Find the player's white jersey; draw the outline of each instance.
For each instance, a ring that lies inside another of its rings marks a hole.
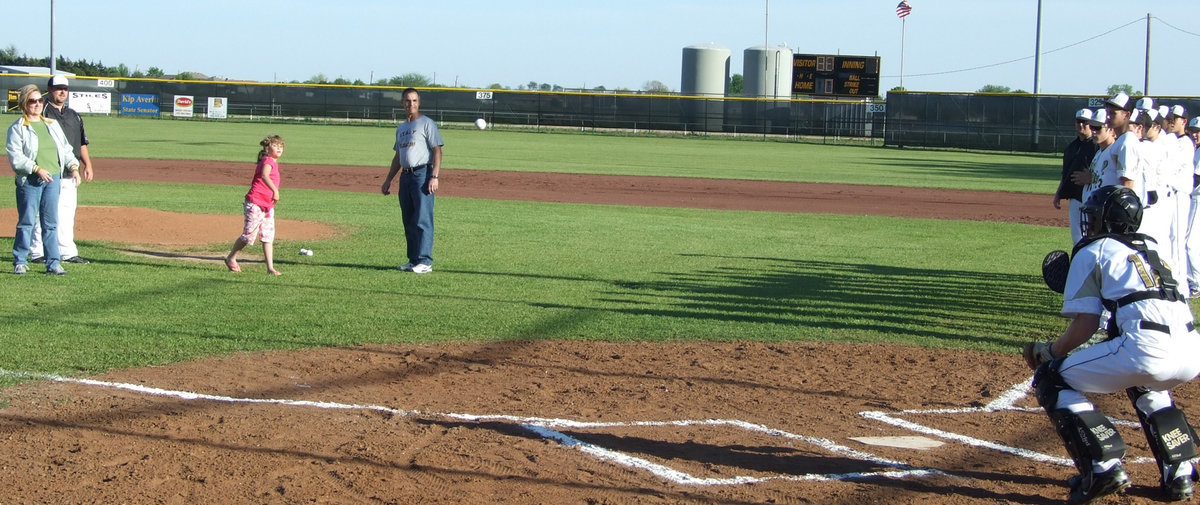
[[[1062,315],[1071,318],[1078,314],[1101,314],[1105,311],[1102,300],[1117,300],[1134,293],[1160,289],[1159,272],[1154,272],[1146,256],[1118,240],[1111,238],[1101,238],[1078,250],[1072,259],[1064,293]],[[1129,332],[1140,333],[1139,323],[1143,320],[1163,325],[1187,334],[1186,325],[1194,319],[1187,302],[1151,298],[1126,304],[1116,310],[1116,319],[1123,333]],[[1158,246],[1151,240],[1146,240],[1148,249],[1156,250]]]
[[[1089,167],[1089,171],[1091,175],[1089,183],[1084,188],[1082,199],[1083,203],[1087,201],[1091,193],[1104,186],[1117,185],[1122,185],[1120,173],[1117,170],[1117,166],[1111,154],[1112,144],[1108,147],[1100,148],[1093,158]]]

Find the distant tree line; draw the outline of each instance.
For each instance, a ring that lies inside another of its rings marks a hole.
[[[180,72],[170,76],[158,67],[151,67],[144,71],[137,69],[131,71],[124,63],[109,67],[98,61],[73,60],[60,55],[56,60],[55,69],[61,72],[79,75],[99,77],[117,77],[189,80],[226,80],[222,78],[209,77],[197,72]],[[319,73],[304,81],[288,81],[294,84],[374,85],[383,86],[428,88],[447,86],[435,83],[433,79],[423,74],[412,72],[381,79],[369,84],[359,79],[351,80],[339,77],[331,79],[323,73]],[[50,67],[49,57],[37,58],[18,53],[15,45],[10,45],[6,48],[0,49],[0,65],[11,66]],[[517,86],[516,90],[541,91],[566,91],[564,87],[557,84],[529,81],[528,83]],[[667,85],[657,80],[645,82],[641,91],[655,93],[672,92]],[[731,93],[741,93],[741,75],[735,75],[731,83]],[[498,83],[492,83],[486,88],[502,90],[513,89]],[[593,91],[609,91],[604,85],[588,88]],[[612,91],[626,92],[631,91],[622,87]]]

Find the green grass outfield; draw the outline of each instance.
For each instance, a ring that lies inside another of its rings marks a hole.
[[[378,127],[279,125],[87,118],[94,156],[252,160],[262,135],[279,132],[288,142],[279,217],[325,221],[348,229],[348,236],[317,242],[277,241],[277,262],[284,276],[266,276],[260,263],[244,262],[242,275],[229,274],[220,263],[161,259],[129,254],[130,245],[87,241],[79,244],[92,265],[69,265],[65,279],[38,274],[1,277],[0,369],[74,374],[167,363],[229,352],[363,344],[523,339],[648,340],[867,341],[1011,351],[1024,341],[1061,331],[1065,321],[1056,316],[1056,297],[1042,285],[1038,268],[1042,255],[1068,241],[1067,230],[1029,225],[869,217],[496,201],[439,197],[434,274],[422,276],[395,271],[404,248],[396,200],[382,195],[287,189],[287,163],[387,164],[392,130]],[[446,129],[446,167],[802,180],[1028,190],[1049,194],[1057,178],[1057,162],[1051,158],[704,139],[524,133]],[[138,206],[171,211],[239,214],[244,187],[104,181],[101,165],[98,180],[81,189],[81,204]],[[197,257],[219,257],[230,245],[226,241],[187,252]],[[295,254],[302,246],[316,251],[312,258]]]

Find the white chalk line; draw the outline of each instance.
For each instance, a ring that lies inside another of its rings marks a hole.
[[[1073,463],[1070,459],[1051,455],[1027,449],[992,442],[961,434],[942,430],[899,418],[906,415],[945,415],[1000,412],[1009,411],[1040,413],[1042,408],[1017,407],[1016,402],[1025,397],[1032,384],[1032,376],[1026,380],[1013,385],[996,399],[982,407],[951,409],[918,409],[887,413],[880,411],[865,411],[858,414],[864,418],[871,419],[919,433],[961,443],[966,445],[993,450],[1041,462],[1073,467]],[[1114,424],[1141,428],[1140,423],[1109,417]],[[1142,457],[1131,459],[1132,463],[1155,462],[1153,458]]]
[[[511,422],[542,437],[579,450],[600,460],[648,472],[665,480],[681,485],[704,486],[752,484],[770,481],[820,481],[861,479],[879,477],[895,479],[948,474],[940,470],[914,467],[905,463],[894,461],[838,444],[826,439],[805,436],[745,421],[721,419],[698,420],[610,422],[586,422],[567,419],[501,415],[480,415],[457,413],[439,413],[397,409],[385,406],[364,404],[349,404],[337,402],[233,397],[151,387],[142,385],[54,375],[0,370],[0,376],[46,380],[56,382],[117,389],[143,394],[178,398],[183,400],[251,404],[264,404],[342,410],[362,410],[379,412],[402,417],[438,417],[478,423],[492,421]],[[654,462],[585,442],[554,429],[559,428],[588,429],[634,427],[667,427],[672,426],[727,426],[808,443],[833,453],[892,469],[883,471],[828,474],[780,475],[762,477],[738,476],[727,478],[700,478]]]

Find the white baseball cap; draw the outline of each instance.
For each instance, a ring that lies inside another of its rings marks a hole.
[[[1075,120],[1089,121],[1093,118],[1093,113],[1090,109],[1084,108],[1077,111],[1075,115]]]
[[[1169,114],[1170,108],[1165,105],[1160,105],[1157,110],[1160,119],[1166,119]]]
[[[1181,105],[1175,105],[1169,108],[1169,113],[1165,116],[1172,117],[1181,117],[1186,118],[1187,116],[1186,109]]]
[[[1186,129],[1193,131],[1200,131],[1200,116],[1191,118],[1187,124]]]
[[[1103,108],[1099,108],[1093,113],[1091,118],[1089,124],[1093,126],[1103,126],[1108,125],[1108,115],[1107,110]]]
[[[61,87],[65,88],[68,87],[68,82],[65,76],[61,75],[54,75],[49,79],[48,84],[48,89],[53,89],[57,87]]]
[[[1154,99],[1150,97],[1144,97],[1136,100],[1135,108],[1140,109],[1154,109]]]
[[[1129,111],[1133,109],[1133,103],[1129,95],[1123,92],[1118,92],[1116,95],[1106,100],[1106,106],[1112,106],[1118,109]]]

